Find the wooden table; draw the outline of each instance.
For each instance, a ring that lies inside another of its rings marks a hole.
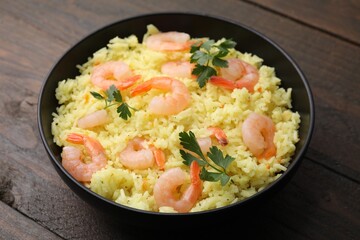
[[[239,240],[244,237],[274,239],[360,239],[360,93],[360,1],[325,1],[237,0],[146,1],[136,0],[85,1],[67,0],[56,1],[26,0],[0,0],[0,201],[0,239],[145,239],[145,237],[179,239],[192,238],[186,228],[169,234],[160,226],[152,231],[128,228],[112,222],[84,202],[67,187],[56,173],[47,156],[40,139],[36,121],[37,98],[41,86],[52,66],[67,49],[83,37],[112,22],[146,13],[174,11],[206,13],[227,18],[251,27],[263,33],[276,42],[292,55],[307,76],[314,95],[316,107],[316,125],[310,147],[299,170],[289,184],[266,205],[262,214],[235,228]],[[229,231],[225,229],[199,229],[198,233],[205,239],[217,234],[225,239]]]

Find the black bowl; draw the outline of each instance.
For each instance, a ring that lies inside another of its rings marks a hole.
[[[173,226],[180,227],[180,225],[189,226],[193,224],[197,225],[201,223],[207,225],[214,223],[226,222],[230,218],[234,216],[242,216],[252,210],[256,206],[267,199],[278,190],[284,187],[291,178],[298,168],[309,144],[313,130],[314,120],[314,107],[312,94],[305,76],[291,57],[275,43],[260,33],[243,25],[213,16],[188,13],[161,13],[138,16],[120,21],[96,31],[79,42],[63,55],[50,72],[43,85],[39,96],[38,113],[38,125],[43,143],[51,161],[58,173],[68,186],[84,200],[112,217],[129,224],[141,224],[141,226],[155,227],[159,225],[169,227]],[[141,40],[147,29],[147,24],[153,24],[163,31],[169,31],[174,30],[188,33],[193,37],[207,37],[218,40],[222,37],[230,38],[239,43],[236,47],[238,51],[253,53],[264,59],[264,65],[275,67],[277,76],[282,80],[282,88],[292,88],[293,110],[298,111],[301,117],[301,122],[299,132],[300,140],[296,146],[296,151],[288,168],[280,178],[261,191],[249,198],[234,204],[217,209],[202,212],[178,214],[158,213],[139,210],[124,206],[108,200],[91,191],[68,174],[61,164],[61,148],[54,143],[51,131],[52,114],[58,106],[58,102],[55,96],[55,90],[61,80],[74,77],[79,74],[76,65],[86,62],[89,56],[99,49],[107,45],[108,41],[116,36],[125,37],[134,34]]]

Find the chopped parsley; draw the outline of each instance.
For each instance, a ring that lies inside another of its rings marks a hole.
[[[228,62],[222,58],[226,56],[229,52],[229,49],[236,47],[236,43],[230,39],[227,39],[219,44],[215,44],[215,40],[208,40],[202,43],[196,43],[191,46],[190,53],[192,53],[190,60],[191,63],[195,63],[195,67],[192,72],[192,74],[196,75],[198,84],[200,88],[204,87],[212,75],[216,77],[217,73],[216,67],[224,68],[228,67]]]
[[[90,92],[93,97],[99,100],[103,100],[105,101],[105,105],[104,109],[105,109],[114,105],[117,105],[117,112],[122,119],[126,120],[132,116],[130,109],[135,110],[137,110],[131,107],[127,104],[127,103],[123,101],[120,91],[114,86],[116,85],[111,85],[105,92],[104,90],[104,95],[101,94],[97,92],[92,91]]]
[[[220,181],[222,186],[226,185],[230,178],[225,169],[236,159],[228,155],[224,156],[222,151],[216,146],[212,146],[207,154],[207,157],[203,154],[199,145],[193,132],[189,131],[189,133],[185,132],[179,133],[180,143],[184,149],[188,150],[189,152],[181,149],[180,152],[181,155],[184,160],[183,163],[189,167],[192,161],[196,161],[202,168],[200,174],[200,178],[205,181],[211,181],[213,182]],[[211,168],[216,171],[208,171],[207,168]],[[190,153],[190,152],[195,153],[198,157]],[[210,158],[211,162],[208,160]]]

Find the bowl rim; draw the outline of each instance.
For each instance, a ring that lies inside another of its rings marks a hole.
[[[59,170],[78,187],[82,190],[96,198],[101,200],[117,208],[121,208],[130,211],[148,215],[169,216],[198,215],[209,214],[215,212],[221,211],[241,205],[245,205],[269,191],[273,185],[277,185],[281,181],[295,168],[299,166],[310,143],[313,134],[315,121],[315,106],[312,91],[305,75],[296,62],[284,49],[273,40],[253,28],[225,17],[212,14],[190,11],[176,11],[162,12],[157,12],[140,14],[125,18],[106,24],[99,28],[82,37],[70,46],[52,65],[45,78],[39,91],[37,111],[37,123],[42,143],[53,165]],[[300,150],[296,158],[292,159],[285,172],[279,177],[264,188],[251,196],[234,203],[221,207],[213,209],[195,212],[179,213],[154,212],[135,208],[120,204],[110,200],[94,192],[78,181],[73,178],[63,167],[60,161],[57,160],[50,148],[46,140],[43,128],[41,117],[42,110],[40,106],[42,102],[44,90],[53,71],[66,55],[87,39],[106,29],[121,23],[147,17],[165,16],[163,15],[168,15],[169,17],[177,15],[185,15],[199,17],[205,17],[220,21],[224,23],[229,23],[237,26],[251,32],[269,43],[281,53],[291,64],[299,75],[306,91],[309,102],[309,126],[303,147]]]

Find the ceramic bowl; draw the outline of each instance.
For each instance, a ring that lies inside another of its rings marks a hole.
[[[51,162],[62,179],[79,197],[99,210],[126,223],[151,227],[162,225],[166,227],[177,226],[175,227],[203,224],[207,225],[224,222],[233,217],[242,216],[262,202],[268,199],[276,192],[284,187],[289,181],[297,170],[309,145],[314,125],[314,105],[311,91],[308,82],[299,67],[289,55],[282,48],[267,37],[255,30],[241,24],[218,17],[193,13],[157,13],[134,17],[116,22],[100,29],[89,35],[70,48],[57,62],[50,71],[42,87],[39,98],[38,111],[38,125],[43,143]],[[76,65],[86,62],[89,56],[99,49],[107,45],[108,41],[117,36],[121,38],[134,34],[141,40],[147,29],[147,24],[153,24],[163,31],[176,31],[185,32],[194,37],[201,37],[206,36],[213,39],[230,38],[238,43],[236,49],[242,52],[247,52],[255,54],[264,59],[263,64],[274,67],[277,75],[282,81],[281,86],[285,88],[292,88],[292,99],[293,111],[297,111],[301,117],[299,132],[300,141],[296,145],[296,151],[287,170],[275,181],[263,190],[244,200],[225,207],[207,211],[190,213],[163,213],[144,211],[121,205],[104,198],[93,192],[77,181],[62,167],[60,154],[62,149],[53,142],[53,136],[51,132],[52,114],[59,105],[55,95],[55,90],[61,80],[74,77],[79,74]]]

